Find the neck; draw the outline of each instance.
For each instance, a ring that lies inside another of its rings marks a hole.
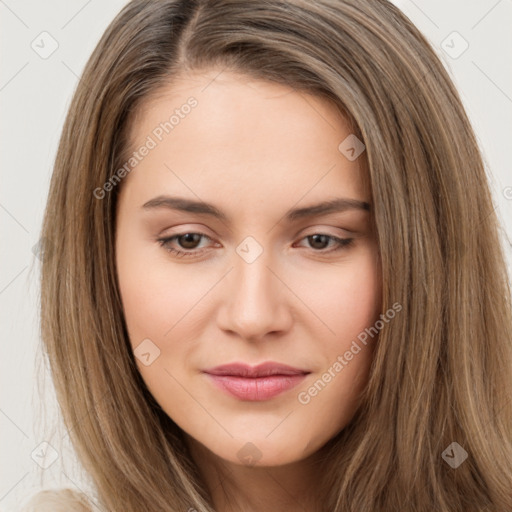
[[[320,489],[320,479],[321,475],[316,454],[312,455],[306,459],[285,465],[273,467],[248,466],[235,463],[222,459],[192,438],[185,436],[192,456],[211,494],[214,506],[217,512],[278,512],[321,512],[321,501],[315,490]]]

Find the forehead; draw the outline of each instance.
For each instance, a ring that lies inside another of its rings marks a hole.
[[[351,162],[339,148],[341,142],[352,136],[349,124],[332,102],[287,86],[226,71],[212,70],[204,72],[182,75],[142,103],[131,123],[130,140],[130,151],[135,151],[150,138],[155,142],[154,146],[127,177],[122,187],[135,187],[140,198],[166,193],[185,192],[206,199],[212,199],[216,193],[229,199],[231,203],[256,205],[266,200],[272,203],[299,201],[302,196],[320,194],[324,200],[338,191],[347,197],[363,199],[367,196],[362,177],[364,161],[362,157]]]

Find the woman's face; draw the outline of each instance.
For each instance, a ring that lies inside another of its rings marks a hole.
[[[116,231],[116,258],[119,283],[129,336],[143,380],[163,409],[197,446],[205,447],[222,459],[240,464],[282,465],[310,456],[347,425],[355,413],[358,396],[367,380],[373,350],[371,338],[363,345],[361,334],[377,320],[380,310],[381,283],[376,241],[370,225],[369,192],[363,187],[361,164],[364,157],[343,118],[329,102],[287,87],[219,70],[189,75],[144,106],[132,125],[132,169],[121,182]],[[340,201],[331,209],[316,206],[329,201]]]

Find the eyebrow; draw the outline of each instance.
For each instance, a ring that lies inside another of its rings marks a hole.
[[[229,221],[227,215],[212,204],[205,202],[178,197],[159,195],[143,204],[142,208],[148,210],[163,208],[192,213],[208,215],[225,222]],[[368,202],[347,198],[337,198],[313,205],[299,208],[291,209],[285,213],[284,217],[287,222],[292,222],[300,219],[313,217],[338,212],[342,212],[353,209],[367,211],[371,210]]]

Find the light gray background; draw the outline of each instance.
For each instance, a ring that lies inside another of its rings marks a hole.
[[[0,0],[1,46],[0,95],[1,142],[0,223],[2,236],[0,286],[1,344],[0,372],[1,384],[0,409],[1,454],[0,475],[0,511],[17,510],[20,502],[39,487],[39,479],[43,473],[48,486],[64,485],[86,489],[86,482],[68,461],[72,461],[65,432],[58,432],[52,437],[42,429],[42,418],[38,401],[35,360],[36,349],[39,343],[38,292],[38,269],[32,249],[37,243],[52,166],[61,129],[71,97],[86,61],[104,30],[124,4],[126,0],[80,0],[72,1]],[[511,169],[512,77],[510,58],[512,51],[512,0],[395,0],[396,4],[404,11],[434,45],[456,84],[475,128],[489,171],[497,210],[503,222],[509,266],[512,259],[508,239],[512,239],[512,173]],[[59,46],[47,59],[39,55],[51,49],[52,37]],[[48,412],[54,409],[49,385]],[[36,462],[49,463],[57,457],[48,468],[42,469]],[[459,56],[465,41],[470,46]],[[39,444],[48,440],[53,448]],[[46,30],[51,36],[39,35]]]

